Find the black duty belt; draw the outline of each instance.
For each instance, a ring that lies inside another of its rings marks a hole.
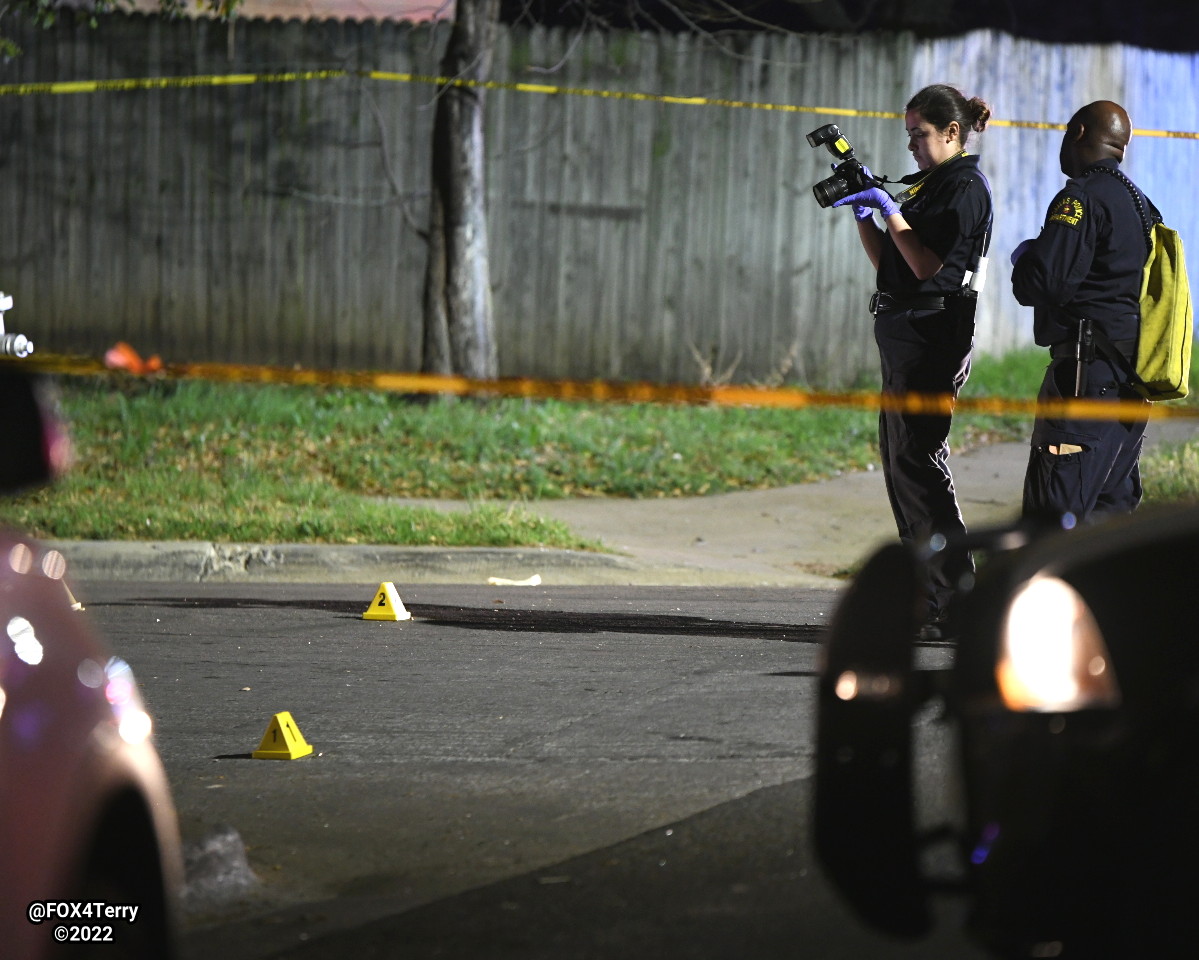
[[[942,310],[946,308],[948,298],[944,296],[922,295],[897,295],[882,291],[877,291],[872,296],[870,303],[870,312],[875,315],[887,312],[911,310]]]
[[[1051,345],[1049,348],[1052,359],[1077,359],[1078,344],[1073,341],[1064,341]],[[1122,355],[1131,361],[1135,361],[1137,350],[1137,340],[1135,339],[1112,341],[1111,343]],[[1090,355],[1082,357],[1084,361],[1089,362],[1095,358],[1094,351]]]

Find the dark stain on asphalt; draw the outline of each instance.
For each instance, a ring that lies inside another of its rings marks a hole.
[[[514,632],[539,632],[572,634],[609,632],[637,634],[703,636],[820,644],[828,628],[821,624],[792,624],[730,620],[689,615],[517,608],[407,603],[406,607],[416,620],[442,626]],[[360,601],[327,600],[316,598],[277,600],[237,597],[184,598],[180,597],[93,603],[92,606],[148,605],[181,608],[223,610],[275,608],[316,610],[360,620],[363,606]]]

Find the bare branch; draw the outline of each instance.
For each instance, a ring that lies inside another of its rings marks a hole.
[[[576,35],[572,40],[568,48],[559,61],[551,67],[540,67],[531,65],[525,69],[532,73],[549,74],[558,72],[562,68],[586,33],[586,26],[579,29]]]
[[[403,191],[394,174],[387,137],[387,127],[381,110],[369,87],[363,86],[363,92],[376,122],[380,140],[383,168],[395,200],[398,204],[405,221],[413,231],[427,243],[429,239],[429,232],[421,226],[408,208]]]
[[[693,341],[688,340],[687,346],[699,370],[701,386],[719,386],[726,385],[731,382],[734,374],[742,359],[742,354],[740,350],[730,364],[722,371],[716,370],[720,349],[715,343],[711,347],[709,356],[705,357],[698,349]]]

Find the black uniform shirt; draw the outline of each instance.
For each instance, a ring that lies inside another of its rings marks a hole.
[[[896,246],[889,231],[884,235],[876,282],[879,290],[902,295],[942,295],[958,293],[961,289],[965,271],[974,269],[991,222],[992,208],[990,186],[980,170],[978,157],[964,154],[948,161],[928,174],[913,197],[902,205],[901,212],[922,242],[939,257],[943,265],[936,275],[923,281],[918,280]]]
[[[1119,169],[1114,158],[1094,163],[1081,177],[1069,180],[1051,203],[1041,233],[1014,265],[1012,276],[1013,293],[1020,303],[1034,307],[1034,340],[1040,346],[1075,340],[1078,318],[1090,319],[1110,340],[1131,340],[1138,335],[1140,287],[1148,250],[1142,221],[1128,188],[1120,178],[1094,170],[1098,165]],[[1148,201],[1143,201],[1147,212],[1152,209]]]

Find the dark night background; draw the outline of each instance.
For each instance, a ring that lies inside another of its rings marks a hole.
[[[883,30],[909,30],[926,37],[951,35],[978,29],[995,29],[1020,37],[1058,43],[1117,43],[1173,51],[1199,49],[1199,5],[1193,0],[899,0],[667,0],[502,0],[502,18],[508,22],[536,22],[557,26],[598,25],[652,29],[781,29],[798,32],[859,32]]]

